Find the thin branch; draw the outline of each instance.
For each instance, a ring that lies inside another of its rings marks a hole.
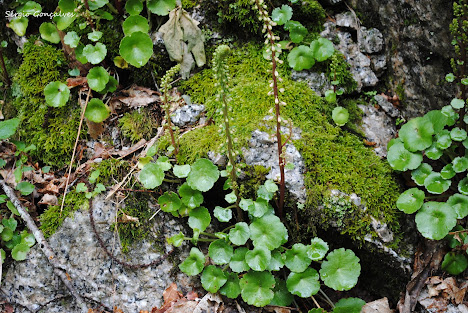
[[[72,285],[65,270],[65,266],[59,262],[45,238],[43,234],[36,225],[31,217],[15,194],[13,189],[6,184],[5,181],[0,179],[0,184],[6,194],[20,214],[21,217],[25,222],[28,228],[34,236],[40,248],[53,268],[55,274],[61,279],[63,283],[75,299],[82,313],[87,313],[88,309],[86,304],[82,298]]]
[[[74,162],[76,150],[78,144],[81,131],[82,125],[84,119],[84,115],[86,110],[89,99],[90,94],[91,92],[91,88],[89,88],[85,103],[83,108],[82,109],[82,114],[81,114],[79,126],[73,151],[71,160],[69,166],[68,174],[65,187],[64,192],[60,209],[60,213],[61,215],[64,205],[66,196],[70,178],[72,169],[72,166]]]

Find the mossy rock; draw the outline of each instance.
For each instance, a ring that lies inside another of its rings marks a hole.
[[[398,213],[394,205],[400,191],[400,187],[390,167],[376,155],[371,148],[364,146],[360,137],[355,135],[355,131],[349,132],[336,126],[331,119],[331,112],[334,106],[325,102],[303,83],[289,80],[289,70],[284,65],[279,70],[284,82],[280,85],[285,89],[280,98],[288,104],[282,110],[282,117],[292,119],[294,126],[302,129],[302,138],[294,142],[304,159],[307,169],[305,180],[308,198],[304,211],[308,212],[306,221],[317,214],[316,209],[330,189],[336,189],[349,194],[356,193],[365,203],[368,211],[364,214],[358,212],[346,219],[346,233],[355,240],[363,241],[364,235],[372,231],[370,226],[371,216],[388,225],[393,232],[398,233]],[[236,130],[237,145],[235,149],[240,151],[242,146],[247,148],[253,129],[267,130],[268,122],[263,119],[273,107],[273,98],[267,94],[270,90],[268,79],[268,62],[262,58],[261,47],[246,43],[243,48],[235,49],[227,62],[232,78],[229,83],[232,124]],[[204,104],[207,110],[206,116],[213,116],[214,124],[183,135],[188,141],[181,140],[180,160],[191,162],[193,158],[205,156],[208,151],[222,152],[223,137],[217,134],[222,123],[222,116],[214,112],[222,106],[215,99],[215,89],[212,70],[208,69],[197,74],[182,84],[182,90],[191,96],[193,101]],[[357,102],[348,100],[341,103],[350,110],[352,121],[359,121],[361,112],[357,109]],[[322,219],[315,217],[315,223],[324,223]],[[310,223],[305,222],[304,227],[311,227]]]
[[[119,126],[121,130],[123,136],[129,139],[133,143],[135,143],[142,139],[149,140],[154,135],[157,128],[157,122],[149,110],[144,108],[142,109],[133,111],[125,113],[123,117],[119,121]]]

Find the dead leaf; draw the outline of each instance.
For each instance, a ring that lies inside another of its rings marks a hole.
[[[207,312],[220,313],[224,310],[221,309],[224,307],[222,298],[217,294],[208,293],[201,299],[196,307],[193,311],[193,313],[200,313]]]
[[[388,300],[385,296],[384,298],[367,303],[362,309],[361,313],[391,313],[393,312],[390,308],[388,301]]]
[[[67,86],[73,88],[73,87],[85,85],[87,82],[87,78],[85,77],[77,77],[75,78],[69,78],[66,80],[67,84]]]
[[[177,289],[177,285],[174,283],[172,283],[163,293],[163,295],[164,303],[173,302],[178,300],[182,298],[183,296]]]
[[[186,298],[191,301],[194,300],[198,299],[198,294],[194,291],[193,290],[191,291],[186,294]]]
[[[121,104],[125,104],[127,106],[131,108],[136,108],[146,106],[152,103],[160,102],[160,98],[155,91],[147,88],[137,86],[133,86],[129,89],[121,92],[122,95],[116,96],[111,99],[109,103],[112,112],[115,113],[116,110],[121,107]]]
[[[56,196],[54,195],[48,194],[44,194],[44,195],[41,200],[40,200],[38,204],[53,205],[58,205],[58,200]]]
[[[113,313],[124,313],[122,310],[116,307],[113,308]]]
[[[96,142],[93,147],[94,153],[91,159],[102,158],[102,159],[106,159],[110,157],[110,151],[111,149],[102,144],[98,142]]]
[[[45,187],[39,190],[38,189],[39,193],[50,194],[58,194],[59,192],[60,187],[59,186],[61,183],[62,182],[57,179],[53,179],[55,180],[50,181]]]

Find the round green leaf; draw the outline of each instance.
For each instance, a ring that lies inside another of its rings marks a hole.
[[[454,210],[457,216],[457,219],[462,219],[468,215],[468,196],[459,194],[458,193],[449,197],[448,201],[447,199],[447,204]]]
[[[87,81],[90,88],[94,90],[99,92],[103,90],[106,86],[109,81],[110,77],[109,73],[102,67],[100,66],[98,67],[93,67],[89,72],[87,76]]]
[[[269,179],[265,181],[264,185],[267,191],[269,192],[276,193],[274,192],[278,191],[278,187],[274,181],[270,179]]]
[[[310,49],[312,50],[314,57],[318,62],[322,62],[326,60],[332,56],[335,50],[332,42],[329,40],[325,38],[319,38],[319,39],[312,41],[310,45]]]
[[[58,29],[62,31],[69,27],[74,21],[75,21],[76,17],[72,12],[72,15],[67,15],[55,16],[53,19],[53,20],[56,24]],[[64,12],[60,12],[58,13],[64,14]]]
[[[424,182],[428,175],[432,173],[432,166],[426,163],[422,163],[419,167],[411,172],[411,175],[414,182],[419,186],[423,186]]]
[[[239,283],[239,279],[236,273],[225,273],[227,280],[223,287],[219,290],[220,294],[221,294],[228,297],[228,298],[235,299],[240,295],[241,291]]]
[[[20,119],[18,118],[14,118],[4,121],[0,121],[0,140],[7,139],[13,135],[14,135],[20,123]]]
[[[191,169],[190,164],[180,165],[175,164],[173,167],[173,172],[175,176],[179,178],[183,178],[187,177]]]
[[[455,109],[460,109],[464,107],[465,103],[465,101],[461,99],[454,98],[453,100],[452,98],[450,105],[451,103],[451,106]]]
[[[275,8],[272,12],[272,13],[271,17],[273,21],[277,23],[277,25],[282,25],[289,21],[293,15],[293,11],[291,7],[287,5],[282,5],[282,7],[280,8]]]
[[[28,182],[23,181],[23,182],[18,183],[16,187],[17,190],[20,191],[23,196],[26,196],[30,194],[34,191],[35,187],[34,185]]]
[[[75,50],[75,54],[77,59],[80,63],[84,64],[88,63],[88,62],[87,58],[83,55],[84,45],[80,44],[78,44],[77,48]]]
[[[239,273],[244,272],[249,270],[250,268],[246,262],[245,260],[245,256],[248,251],[249,250],[245,247],[240,247],[235,250],[233,255],[229,264],[229,266],[233,272]]]
[[[216,265],[217,264],[221,265],[229,263],[234,253],[233,251],[233,247],[229,245],[226,241],[222,239],[218,239],[210,244],[209,249],[209,256],[213,261]]]
[[[105,90],[100,91],[100,93],[114,92],[117,88],[118,84],[118,82],[113,76],[109,76],[109,80],[104,89]]]
[[[291,41],[295,43],[299,43],[303,41],[304,37],[306,36],[308,32],[306,28],[299,22],[290,20],[285,24],[284,29],[289,30],[289,34]]]
[[[28,24],[28,18],[24,17],[20,17],[22,18],[15,18],[10,21],[7,25],[10,28],[20,37],[25,35]]]
[[[229,239],[233,244],[238,245],[243,245],[246,243],[250,236],[250,230],[248,225],[244,222],[239,222],[235,224],[235,227],[230,230],[229,235]]]
[[[68,32],[64,37],[64,43],[71,47],[72,48],[76,48],[78,45],[80,40],[80,36],[74,31],[70,31],[72,32]]]
[[[255,247],[254,249],[247,252],[245,258],[246,256],[246,261],[250,268],[255,271],[262,271],[266,270],[270,262],[271,258],[271,254],[270,250],[267,249],[262,247]]]
[[[60,36],[55,25],[51,23],[47,22],[48,23],[42,23],[40,27],[39,26],[39,31],[43,39],[56,44],[60,42]]]
[[[227,281],[227,278],[224,272],[219,268],[215,266],[211,265],[208,265],[204,270],[201,276],[201,282],[204,289],[212,293],[216,293]]]
[[[261,246],[265,247],[270,250],[276,249],[277,248],[287,241],[288,237],[287,229],[276,215],[265,215],[262,217],[257,219],[250,224],[250,238],[252,239],[254,246]]]
[[[165,16],[169,14],[169,12],[173,10],[176,6],[176,0],[148,0],[147,2],[147,6],[149,10],[153,13],[161,16]]]
[[[362,309],[362,307],[367,303],[363,300],[358,298],[344,298],[346,299],[341,299],[335,304],[335,308],[333,309],[333,313],[360,313]]]
[[[256,202],[255,200],[248,208],[248,212],[255,217],[261,217],[265,215],[269,210],[269,204],[267,201],[267,200],[259,198]]]
[[[446,271],[447,272],[452,275],[457,275],[462,273],[468,266],[468,261],[465,255],[463,254],[458,253],[454,252],[448,252],[444,257],[443,261],[441,265],[442,270]]]
[[[131,15],[138,15],[143,9],[143,4],[141,0],[127,0],[125,6],[125,10]]]
[[[312,51],[309,47],[302,45],[292,49],[288,56],[288,62],[290,67],[297,71],[301,71],[305,69],[310,69],[315,63],[315,61],[314,56]]]
[[[335,90],[327,90],[325,93],[325,100],[329,103],[334,103],[336,102],[336,98],[337,94],[333,91]],[[348,116],[349,118],[349,113]],[[342,108],[341,106],[340,108]],[[340,126],[342,126],[341,124]],[[347,119],[346,120],[347,122]],[[336,121],[335,122],[336,124]]]
[[[12,249],[11,254],[14,260],[18,261],[22,261],[26,259],[27,255],[30,250],[30,247],[26,244],[18,244]]]
[[[332,118],[337,125],[339,126],[343,126],[348,122],[349,118],[349,114],[348,110],[343,107],[339,106],[332,111]]]
[[[191,165],[191,171],[187,177],[187,182],[191,188],[205,192],[211,189],[216,181],[219,179],[220,173],[218,169],[211,161],[207,159],[201,158]]]
[[[179,265],[180,270],[186,274],[190,276],[197,275],[202,272],[205,262],[205,258],[202,252],[197,248],[193,247],[190,252],[189,256]]]
[[[253,204],[253,200],[249,199],[241,199],[241,201],[239,203],[240,208],[245,211],[249,211],[251,209],[249,209]]]
[[[295,295],[299,296],[303,298],[307,298],[314,295],[318,292],[320,288],[319,275],[316,270],[312,268],[308,268],[303,272],[299,273],[291,272],[288,277],[286,282],[288,291]]]
[[[449,106],[445,106],[441,109],[441,113],[445,115],[447,118],[447,126],[453,126],[456,122],[457,121],[459,116],[457,112],[456,113],[452,107],[453,106],[447,105]]]
[[[94,46],[90,44],[86,45],[83,50],[83,54],[86,58],[91,64],[97,64],[103,61],[107,53],[107,49],[105,45],[99,42],[94,45]]]
[[[156,164],[157,164],[164,170],[162,171],[167,171],[172,168],[172,164],[170,162],[169,158],[166,156],[161,156],[156,160]]]
[[[446,115],[443,114],[441,110],[432,110],[425,114],[424,118],[428,119],[432,124],[433,125],[434,133],[438,133],[442,131],[443,129],[447,124],[448,119]]]
[[[445,78],[447,82],[453,82],[455,79],[455,75],[452,73],[450,73],[446,75]]]
[[[17,221],[12,217],[8,219],[4,218],[2,219],[2,223],[4,226],[12,231],[15,231],[17,226]]]
[[[67,85],[57,81],[54,81],[54,82],[47,83],[49,84],[44,88],[44,93],[46,102],[48,106],[57,107],[61,107],[65,105],[69,98],[70,92],[70,91],[67,86]]]
[[[342,248],[333,251],[328,254],[327,260],[322,263],[320,271],[320,275],[325,285],[338,291],[342,291],[351,289],[356,285],[361,269],[359,262],[359,258],[355,255],[353,251]]]
[[[149,31],[149,27],[148,20],[142,16],[140,15],[134,15],[129,17],[124,21],[122,25],[125,36],[128,36],[135,32],[139,32],[146,33]]]
[[[436,147],[439,149],[444,150],[450,147],[452,143],[452,139],[448,130],[443,130],[436,134]]]
[[[88,33],[88,39],[94,42],[98,41],[102,37],[103,33],[99,31],[95,30],[91,31],[93,32]]]
[[[419,231],[423,236],[429,239],[435,240],[439,240],[445,237],[452,228],[456,225],[457,219],[457,215],[453,209],[452,211],[448,204],[440,202],[425,202],[415,217],[416,224]]]
[[[1,263],[3,264],[6,258],[6,251],[5,253],[4,249],[0,249]]]
[[[186,182],[179,187],[179,194],[181,197],[182,203],[189,207],[190,208],[195,208],[199,206],[203,203],[204,199],[202,194],[200,191],[192,189]]]
[[[456,127],[451,130],[450,135],[452,139],[452,140],[457,141],[462,141],[466,139],[467,137],[467,132],[463,129]]]
[[[140,172],[139,175],[139,179],[140,181],[146,189],[153,189],[161,185],[163,181],[164,177],[164,172],[157,164],[153,163],[147,163]]]
[[[179,234],[174,235],[171,237],[167,238],[167,243],[172,245],[175,247],[179,247],[181,246],[183,242],[185,237],[183,233],[181,232],[177,233]]]
[[[433,194],[441,194],[446,191],[450,186],[452,181],[443,179],[440,173],[433,172],[425,178],[424,185],[426,187],[427,191]]]
[[[443,155],[443,151],[437,148],[436,143],[433,143],[429,148],[425,150],[425,154],[428,158],[433,160],[437,160]]]
[[[92,1],[88,1],[89,8],[93,11],[103,7],[105,5],[109,3],[109,1],[107,0],[94,0]]]
[[[24,244],[29,245],[27,246],[32,247],[35,243],[36,242],[35,238],[33,234],[29,233],[25,230],[23,230],[20,235],[21,235],[21,243]]]
[[[209,225],[211,221],[211,216],[208,210],[204,207],[199,207],[197,208],[192,210],[189,214],[189,219],[188,221],[190,228],[195,229],[193,230],[197,229],[200,231],[204,231]]]
[[[294,298],[292,294],[288,291],[287,286],[285,281],[281,279],[275,278],[275,286],[273,290],[274,294],[274,296],[269,305],[282,306],[288,306],[293,302]]]
[[[445,179],[449,179],[453,178],[456,174],[456,173],[453,168],[452,164],[446,164],[442,169],[440,173],[442,178]]]
[[[299,243],[293,245],[291,249],[286,251],[284,255],[285,255],[285,265],[293,272],[299,273],[305,271],[311,263],[311,259],[308,257],[308,253],[309,247]]]
[[[13,237],[13,231],[11,229],[7,228],[5,228],[0,235],[2,240],[6,242],[7,241],[11,240]]]
[[[273,199],[274,194],[273,192],[269,192],[264,185],[262,185],[258,188],[257,193],[257,197],[262,199],[257,199],[257,201],[262,200],[271,201],[269,200]],[[257,209],[253,209],[254,211]],[[257,217],[259,217],[258,215]]]
[[[58,5],[61,11],[64,12],[73,12],[76,8],[77,7],[74,0],[60,0],[58,3]]]
[[[236,202],[237,198],[237,197],[234,191],[233,191],[230,193],[225,195],[225,200],[230,204],[232,204]]]
[[[269,264],[267,268],[268,271],[279,271],[284,265],[284,257],[279,250],[273,250],[271,253],[271,259]]]
[[[401,194],[397,200],[396,205],[398,209],[408,214],[411,214],[419,210],[424,203],[425,193],[417,188],[412,188],[407,190]]]
[[[311,238],[311,243],[308,247],[308,249],[307,254],[310,259],[314,261],[318,261],[324,258],[329,249],[329,247],[327,243],[320,238],[316,237],[315,236],[312,240]]]
[[[32,1],[27,1],[24,5],[17,10],[18,13],[22,13],[24,15],[33,15],[34,13],[38,13],[42,12],[42,8],[41,5],[36,2]]]
[[[223,208],[219,206],[216,206],[213,212],[214,216],[221,222],[228,222],[232,217],[232,213],[231,209],[227,208]]]
[[[431,146],[432,144],[432,136],[434,132],[433,124],[431,122],[428,118],[421,117],[417,117],[409,121],[409,122],[402,126],[399,132],[400,137],[404,143],[405,148],[410,152],[421,151]]]
[[[421,153],[416,153],[408,151],[404,146],[404,144],[400,142],[397,142],[392,145],[388,151],[387,159],[391,167],[396,170],[401,171],[405,171],[409,169],[416,169],[421,163],[423,158]]]
[[[459,192],[463,194],[464,195],[468,195],[468,177],[466,177],[459,181],[458,188]]]
[[[166,191],[163,195],[158,198],[158,204],[159,204],[162,211],[167,212],[177,212],[180,208],[182,205],[182,203],[178,195],[174,192],[170,191],[170,192]]]
[[[468,158],[466,157],[457,157],[452,160],[453,169],[456,173],[460,173],[466,171],[468,168]]]
[[[260,272],[250,271],[244,275],[240,281],[241,293],[242,299],[249,304],[259,307],[262,307],[270,303],[274,296],[273,289],[275,285],[275,280],[272,274],[268,272]]]
[[[84,116],[89,120],[96,123],[100,123],[107,119],[108,118],[110,114],[110,110],[108,106],[102,102],[102,100],[95,98],[94,98],[89,101]]]
[[[17,245],[21,243],[21,235],[17,234],[13,234],[12,238],[9,241],[5,242],[5,246],[9,249],[12,249]]]

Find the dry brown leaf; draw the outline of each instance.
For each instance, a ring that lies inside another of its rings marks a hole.
[[[87,83],[87,78],[85,77],[77,77],[75,78],[69,78],[65,81],[67,82],[67,86],[72,88],[77,86],[84,85]]]
[[[41,200],[40,200],[38,204],[54,205],[58,205],[58,200],[56,196],[54,195],[48,194],[44,194],[44,195]]]
[[[174,283],[172,283],[163,293],[163,295],[164,303],[173,302],[178,300],[182,298],[183,296],[177,289],[177,285]]]
[[[113,313],[124,313],[122,310],[116,307],[113,308]]]
[[[196,292],[192,290],[193,291],[191,291],[186,294],[186,298],[191,301],[194,300],[198,299],[198,295],[197,292]]]
[[[93,147],[94,153],[91,159],[101,158],[106,159],[110,157],[110,151],[111,149],[106,147],[106,146],[98,142],[96,142]]]
[[[39,193],[52,194],[57,194],[59,193],[60,185],[61,182],[57,179],[53,179],[55,180],[50,181],[45,187],[39,190]]]
[[[124,104],[129,107],[134,108],[143,107],[141,106],[146,106],[152,103],[159,102],[160,98],[156,93],[156,92],[150,89],[142,87],[134,86],[129,89],[122,91],[123,96],[117,96],[112,98],[109,103],[110,107],[114,109],[114,110],[120,108],[120,103]]]
[[[173,304],[173,305],[170,309],[165,312],[169,313],[194,313],[195,310],[199,302],[193,301],[180,300]],[[208,311],[206,312],[210,312],[212,311]]]
[[[367,303],[362,309],[361,313],[391,313],[393,312],[390,308],[388,301],[388,300],[385,296],[384,298]]]

